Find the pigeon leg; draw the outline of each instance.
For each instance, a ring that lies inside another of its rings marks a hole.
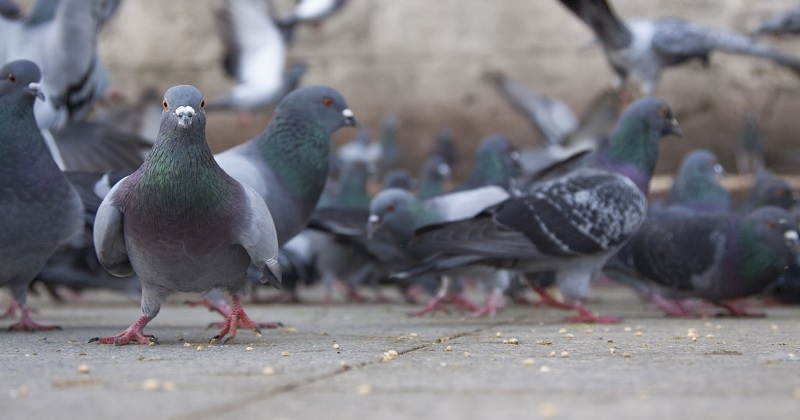
[[[117,346],[133,343],[144,344],[156,343],[159,341],[152,335],[146,335],[143,333],[143,329],[152,318],[146,315],[141,315],[137,321],[121,333],[115,336],[107,337],[95,337],[89,340],[89,343],[96,342],[102,344],[113,344]]]
[[[21,319],[17,323],[10,326],[9,329],[11,331],[38,331],[59,330],[62,328],[58,326],[45,326],[37,323],[32,320],[30,316],[30,310],[28,307],[20,305]]]
[[[0,315],[0,319],[14,318],[16,315],[17,311],[19,307],[18,303],[14,300],[12,300],[5,311],[1,314]]]
[[[261,324],[253,322],[245,312],[242,307],[239,295],[234,294],[232,298],[233,303],[222,329],[217,335],[212,338],[211,342],[219,341],[220,340],[227,335],[228,336],[223,342],[223,344],[235,338],[239,326],[250,329],[260,336],[261,329],[260,326]]]
[[[610,324],[618,323],[619,319],[615,317],[608,317],[600,316],[592,312],[581,303],[575,303],[574,308],[578,311],[578,315],[573,317],[568,317],[565,322],[572,323],[587,323]]]
[[[472,312],[467,315],[468,318],[477,318],[486,315],[493,317],[495,316],[498,308],[502,306],[502,297],[503,291],[499,289],[495,289],[489,297],[484,307],[480,308],[476,311]]]
[[[230,307],[223,301],[216,301],[212,300],[205,296],[201,298],[196,300],[187,301],[183,302],[191,307],[202,306],[206,307],[209,311],[216,312],[225,317],[230,311]]]
[[[476,311],[482,309],[469,299],[465,294],[461,293],[455,293],[445,298],[445,302],[452,303],[457,307],[463,311],[469,312]]]
[[[724,317],[764,317],[767,315],[764,313],[755,313],[747,311],[743,304],[739,304],[732,302],[720,302],[716,304],[728,310],[728,314],[720,314],[717,316]]]
[[[574,306],[570,303],[558,301],[548,292],[546,288],[539,286],[533,285],[531,286],[535,293],[539,296],[540,300],[534,304],[537,307],[544,306],[556,308],[561,309],[574,309]]]
[[[434,313],[441,310],[442,311],[449,314],[449,312],[446,308],[441,305],[445,302],[445,297],[437,295],[437,296],[433,298],[421,308],[415,311],[409,313],[409,316],[417,317],[431,313]]]
[[[697,314],[688,311],[681,305],[678,302],[666,299],[658,294],[652,294],[649,299],[655,304],[664,312],[667,317],[688,318],[696,318]]]

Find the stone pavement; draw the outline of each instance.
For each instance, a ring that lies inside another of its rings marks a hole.
[[[629,291],[615,287],[596,288],[598,299],[591,307],[603,315],[620,315],[625,318],[618,326],[572,325],[563,323],[565,311],[510,305],[493,318],[467,319],[451,313],[412,319],[405,314],[413,307],[402,304],[266,305],[244,304],[253,319],[284,321],[284,329],[264,331],[261,337],[245,329],[228,345],[206,344],[216,331],[204,327],[219,318],[213,313],[179,304],[186,296],[175,296],[146,330],[159,338],[159,345],[118,347],[86,343],[92,336],[116,334],[138,317],[138,304],[107,293],[89,293],[78,302],[59,306],[44,298],[32,299],[37,321],[62,325],[62,331],[29,333],[0,332],[0,411],[2,418],[169,419],[244,418],[286,419],[427,418],[557,418],[561,419],[658,418],[702,419],[799,418],[800,402],[800,307],[766,308],[768,317],[752,319],[666,319],[641,305]]]

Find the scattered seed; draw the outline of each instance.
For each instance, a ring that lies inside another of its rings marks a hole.
[[[176,390],[177,387],[175,383],[171,381],[164,381],[161,385],[162,390],[170,392]]]
[[[339,364],[341,368],[342,368],[346,370],[350,368],[350,367],[349,363],[345,360],[341,360]]]
[[[570,333],[566,334],[565,333],[565,337],[569,339],[574,338],[574,334]]]
[[[143,382],[142,387],[143,390],[152,392],[153,391],[157,391],[160,387],[160,382],[156,379],[148,379]]]
[[[468,352],[464,352],[463,355],[465,357],[470,357],[470,353]]]
[[[635,334],[635,336],[642,336],[643,334],[643,332],[641,331],[636,331]]]
[[[500,332],[496,332],[496,337],[502,337],[502,334]]]
[[[294,327],[286,327],[281,330],[282,333],[296,333],[297,331],[298,330]],[[327,335],[327,333],[323,333],[323,335]]]
[[[198,352],[203,350],[203,349],[202,345],[198,345],[196,348],[196,352],[197,350]]]
[[[708,334],[704,337],[707,339],[711,339],[714,338],[714,335],[712,334]]]
[[[185,347],[190,347],[193,345],[190,343],[186,342],[182,345]]]
[[[364,385],[359,385],[356,389],[356,394],[360,396],[364,396],[368,395],[372,393],[372,388],[371,386],[367,384],[362,384]]]
[[[291,354],[287,351],[282,351],[280,356],[287,357]]]
[[[569,358],[570,356],[569,352],[565,351],[562,351],[560,355],[561,358]]]
[[[249,346],[245,348],[245,351],[250,352],[251,352],[255,349],[253,347]]]
[[[453,349],[453,347],[449,345],[445,348],[445,351],[451,352]]]
[[[720,330],[724,328],[721,324],[717,324],[716,327],[717,330]]]
[[[705,327],[709,328],[713,327],[713,323],[709,322],[705,322],[704,325]]]
[[[340,347],[341,346],[337,343],[334,343],[332,346],[333,349],[338,350]]]
[[[632,330],[632,328],[628,326],[627,326],[622,329],[626,332],[631,332]]]
[[[773,331],[777,331],[779,329],[778,325],[773,324],[773,325],[770,326],[770,329]]]
[[[549,354],[550,357],[556,357],[556,353],[555,351],[551,351]]]
[[[558,414],[558,408],[555,404],[551,403],[541,403],[538,408],[538,413],[540,417],[545,418],[555,418]]]
[[[264,367],[262,371],[262,374],[266,376],[271,376],[275,374],[276,372],[274,368],[269,366],[265,367]]]
[[[608,341],[607,339],[607,343],[613,343],[614,342],[613,339],[609,339]]]
[[[507,344],[517,345],[519,344],[519,340],[516,338],[511,338],[505,341],[507,341]]]
[[[158,344],[154,341],[149,341],[151,342],[148,342],[147,346],[154,346]]]
[[[541,366],[539,369],[539,371],[544,373],[549,372],[552,370],[547,366]]]
[[[451,340],[451,338],[449,337],[441,337],[437,340],[441,343],[444,342]]]
[[[81,374],[89,374],[90,372],[90,367],[86,364],[82,364],[78,366],[78,373]]]
[[[588,334],[592,334],[593,332],[593,330],[591,329],[588,329],[584,330],[584,333]]]
[[[797,400],[800,400],[800,387],[795,387],[793,391],[793,398]]]
[[[528,358],[523,360],[523,365],[526,366],[532,366],[535,364],[535,360],[531,358]]]
[[[558,333],[560,334],[564,334],[567,333],[567,330],[564,328],[560,328],[562,329],[559,329]]]
[[[697,337],[696,336],[692,336],[691,339],[691,341],[695,342],[697,341]]]
[[[631,358],[632,356],[632,354],[628,352],[624,352],[626,353],[623,353],[623,357],[626,358]]]
[[[537,341],[536,339],[536,344],[545,345],[551,345],[553,342],[549,340],[539,339]]]
[[[410,333],[409,336],[411,338],[415,338],[419,335],[416,333]]]

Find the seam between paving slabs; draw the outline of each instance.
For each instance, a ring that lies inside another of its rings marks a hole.
[[[378,357],[370,360],[351,364],[345,368],[341,368],[272,388],[213,406],[204,408],[200,411],[192,412],[173,417],[175,420],[188,419],[196,420],[204,418],[217,417],[211,413],[227,412],[235,409],[239,409],[243,406],[254,403],[259,403],[271,398],[294,391],[302,387],[320,382],[357,369],[362,369],[382,363],[383,357]],[[397,351],[398,357],[404,355],[455,339],[467,336],[479,334],[497,327],[507,325],[526,320],[529,316],[522,316],[492,323],[473,330],[459,332],[448,336],[444,339],[439,339]]]

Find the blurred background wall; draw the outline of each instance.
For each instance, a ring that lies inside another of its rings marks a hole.
[[[499,70],[532,89],[562,99],[580,114],[595,94],[611,85],[612,74],[599,47],[591,47],[592,36],[588,28],[555,0],[350,0],[343,10],[319,27],[301,26],[289,51],[289,61],[303,60],[311,64],[302,84],[328,84],[342,91],[359,120],[377,136],[382,119],[392,114],[400,119],[399,136],[404,143],[404,161],[414,169],[441,126],[452,127],[464,157],[471,156],[477,143],[489,133],[507,134],[518,146],[539,144],[539,135],[482,78],[487,70]],[[656,93],[672,105],[685,133],[683,140],[671,138],[662,143],[658,172],[674,171],[685,151],[704,146],[715,152],[729,172],[735,171],[733,150],[740,140],[746,114],[754,111],[771,156],[780,158],[769,163],[779,173],[793,172],[797,165],[793,152],[800,149],[800,78],[785,69],[761,60],[715,53],[708,69],[697,63],[666,71]],[[134,100],[149,85],[161,92],[172,85],[186,83],[199,87],[209,99],[220,96],[233,85],[221,69],[222,45],[212,13],[225,4],[218,0],[128,0],[100,35],[99,51],[112,76],[112,84]],[[623,18],[674,16],[745,33],[754,29],[767,14],[793,6],[794,0],[747,1],[743,0],[613,0],[613,5]],[[242,126],[233,112],[222,111],[209,115],[209,140],[216,152],[262,132],[269,119],[269,112],[258,113],[252,125]],[[764,41],[779,49],[800,56],[800,37]],[[348,140],[355,134],[351,128],[339,131],[336,142]],[[467,158],[455,174],[462,177],[470,165]],[[287,10],[291,0],[277,0],[281,10]]]

